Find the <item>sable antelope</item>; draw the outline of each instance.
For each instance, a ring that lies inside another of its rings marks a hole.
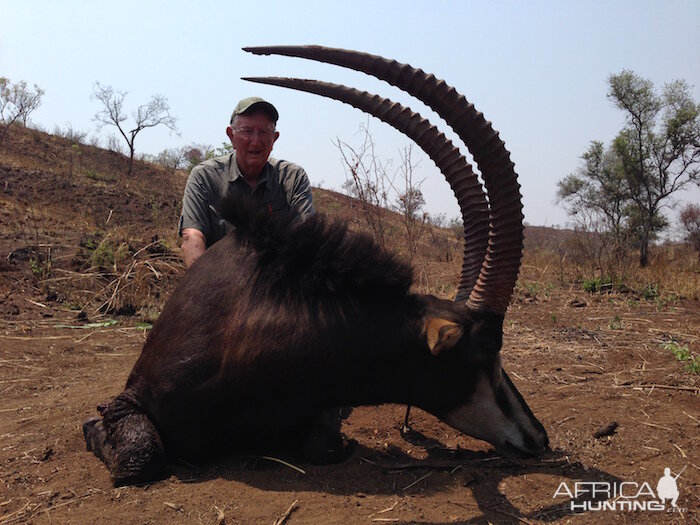
[[[149,481],[168,475],[167,458],[195,460],[223,453],[290,445],[316,463],[339,461],[343,456],[338,420],[327,418],[329,408],[396,402],[420,407],[462,432],[491,443],[500,453],[536,456],[548,448],[547,434],[501,367],[502,324],[515,284],[521,260],[523,232],[519,185],[508,151],[489,123],[452,87],[419,69],[365,53],[313,46],[246,47],[255,54],[277,54],[314,59],[366,72],[403,89],[435,110],[467,145],[481,171],[487,193],[458,149],[426,119],[397,103],[343,86],[301,79],[258,78],[246,80],[294,88],[343,101],[377,117],[409,136],[430,156],[448,180],[460,204],[464,222],[465,256],[455,301],[411,293],[411,269],[381,249],[366,236],[350,233],[345,226],[316,217],[289,223],[232,202],[221,203],[221,212],[237,229],[206,252],[184,275],[152,330],[121,394],[99,409],[103,418],[88,419],[83,426],[87,446],[109,467],[115,485]]]

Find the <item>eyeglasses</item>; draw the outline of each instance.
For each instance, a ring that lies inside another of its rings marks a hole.
[[[251,140],[257,135],[260,140],[264,142],[270,142],[273,137],[273,131],[267,130],[256,129],[247,127],[241,128],[234,128],[234,131],[246,140]]]

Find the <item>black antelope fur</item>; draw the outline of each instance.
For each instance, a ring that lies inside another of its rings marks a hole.
[[[267,211],[254,212],[242,202],[226,202],[223,214],[237,229],[213,246],[187,271],[158,318],[129,377],[124,392],[99,409],[103,418],[87,420],[84,429],[88,447],[108,465],[116,485],[154,480],[168,474],[167,459],[198,461],[227,452],[265,450],[282,446],[299,450],[306,459],[323,464],[343,458],[338,419],[328,417],[328,409],[386,402],[409,403],[435,413],[457,406],[470,394],[468,362],[485,357],[452,350],[435,357],[427,347],[423,322],[429,315],[457,322],[469,333],[473,319],[464,305],[411,293],[411,269],[364,234],[351,233],[344,224],[328,221],[318,215],[291,223],[271,217]],[[492,320],[493,345],[500,347],[500,316]]]

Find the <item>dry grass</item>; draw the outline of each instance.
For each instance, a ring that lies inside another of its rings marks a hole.
[[[697,252],[682,244],[670,244],[652,247],[649,265],[643,269],[639,267],[636,253],[632,252],[627,253],[624,258],[616,263],[617,272],[612,277],[608,271],[612,265],[601,268],[594,257],[568,250],[565,242],[555,240],[529,247],[525,250],[521,275],[521,283],[537,283],[542,286],[557,286],[580,290],[589,282],[596,280],[603,284],[600,291],[630,294],[638,298],[668,303],[678,299],[700,300],[700,267]]]

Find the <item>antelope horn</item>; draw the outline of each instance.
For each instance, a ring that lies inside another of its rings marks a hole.
[[[465,250],[461,281],[468,283],[471,289],[476,282],[485,251],[488,232],[488,207],[481,184],[467,161],[450,140],[425,118],[405,107],[388,99],[341,85],[312,80],[272,77],[263,78],[242,78],[248,81],[279,86],[312,93],[341,101],[376,117],[397,129],[416,142],[436,164],[447,180],[456,196],[462,211],[465,234]]]
[[[514,166],[502,140],[480,112],[452,87],[434,76],[416,68],[377,56],[353,51],[314,46],[269,46],[243,49],[256,54],[274,54],[299,57],[335,64],[367,73],[398,87],[421,100],[438,113],[455,131],[469,149],[481,171],[488,196],[490,225],[486,253],[481,264],[478,278],[469,295],[467,302],[469,308],[503,314],[506,310],[516,282],[522,256],[523,234],[521,197]],[[457,300],[464,299],[461,285]]]

